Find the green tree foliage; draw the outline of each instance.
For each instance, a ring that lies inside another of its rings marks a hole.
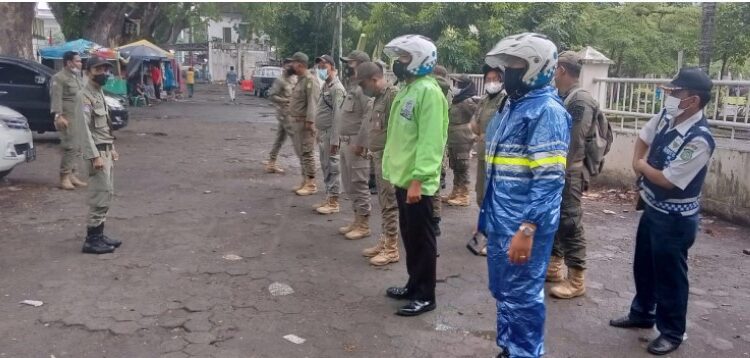
[[[723,77],[733,64],[738,69],[745,65],[750,55],[750,3],[720,3],[716,24],[716,36],[714,44],[715,59],[721,61],[721,73]]]

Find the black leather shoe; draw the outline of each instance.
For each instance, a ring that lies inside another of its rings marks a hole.
[[[665,337],[661,335],[651,342],[648,346],[647,351],[654,355],[665,355],[670,353],[678,349],[681,343],[675,343],[665,338]]]
[[[103,233],[104,229],[104,223],[103,223],[99,226],[101,226],[101,233],[104,243],[113,247],[117,248],[121,246],[122,242],[113,238],[109,237],[105,234]]]
[[[626,316],[616,319],[610,320],[609,324],[614,327],[621,328],[641,328],[648,329],[653,327],[654,323],[649,321],[641,320],[636,320],[632,319],[628,316]]]
[[[411,299],[409,291],[406,287],[391,287],[386,290],[386,295],[391,298],[399,300],[402,300]]]
[[[416,316],[433,310],[436,308],[436,304],[434,300],[430,301],[414,300],[399,309],[395,314],[402,316]]]

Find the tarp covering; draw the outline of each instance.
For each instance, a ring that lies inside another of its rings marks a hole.
[[[81,58],[88,58],[95,54],[96,55],[109,59],[117,59],[117,52],[111,49],[105,48],[91,41],[84,39],[79,39],[56,46],[44,48],[39,50],[40,57],[47,59],[62,59],[65,52],[70,51],[77,52]]]
[[[149,48],[155,51],[165,58],[170,59],[174,58],[174,55],[168,51],[165,50],[146,40],[140,40],[135,42],[124,45],[116,48],[120,52],[123,57],[127,57],[131,56],[130,52],[139,47],[144,46]]]

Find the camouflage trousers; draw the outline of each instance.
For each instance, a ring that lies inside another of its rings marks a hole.
[[[327,196],[339,196],[341,191],[340,158],[340,154],[331,154],[331,145],[340,143],[339,142],[337,137],[334,143],[332,136],[333,128],[323,130],[319,130],[317,134],[317,138],[321,168],[323,175],[323,179]]]
[[[395,193],[395,187],[389,182],[383,179],[382,170],[382,163],[383,151],[372,153],[374,163],[373,167],[375,174],[379,203],[381,209],[382,221],[381,225],[382,229],[382,233],[389,237],[398,237],[398,216],[399,216]]]
[[[437,219],[441,219],[442,209],[442,202],[440,193],[441,193],[442,188],[440,184],[437,191],[434,195],[433,206],[433,218]],[[445,168],[448,167],[448,159],[447,154],[444,154],[440,169],[441,173],[441,178],[444,178],[446,174],[445,172]]]
[[[72,134],[72,128],[68,127],[67,129],[58,129],[58,132],[60,140],[60,145],[62,152],[62,156],[60,166],[60,174],[69,174],[77,172],[77,164],[81,156],[80,150],[76,144]]]
[[[316,173],[314,153],[315,147],[315,131],[312,123],[307,123],[300,119],[291,121],[293,143],[294,143],[295,152],[300,159],[301,171],[302,176],[306,178],[314,178]]]
[[[92,161],[88,162],[89,177],[88,184],[89,196],[88,201],[89,209],[87,223],[87,227],[96,227],[105,222],[112,200],[114,193],[112,152],[109,150],[98,152],[104,163],[104,167],[100,170],[94,169]]]
[[[287,137],[291,138],[293,127],[289,124],[289,120],[287,116],[282,114],[277,114],[278,121],[279,121],[275,140],[268,158],[272,161],[276,161],[281,148]]]
[[[348,196],[352,201],[354,213],[363,216],[369,216],[371,211],[370,194],[368,183],[370,171],[370,160],[361,156],[355,154],[353,145],[348,144],[348,138],[342,136],[341,149],[341,163],[340,167],[342,183]]]
[[[468,145],[448,145],[447,153],[449,166],[453,173],[453,184],[454,188],[458,188],[470,185],[469,164],[472,146],[471,144]]]
[[[569,169],[566,173],[566,179],[564,188],[562,194],[562,199],[560,213],[560,223],[555,238],[552,253],[554,256],[563,257],[565,261],[566,266],[584,270],[586,263],[586,244],[582,222],[582,218],[583,214],[581,206],[581,198],[583,193],[587,188],[588,181],[586,176],[585,169],[580,169]]]

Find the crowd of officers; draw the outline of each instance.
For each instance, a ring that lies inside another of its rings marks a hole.
[[[308,68],[309,57],[299,52],[284,60],[282,75],[276,79],[270,90],[270,98],[277,108],[278,128],[268,160],[263,162],[268,173],[285,173],[278,161],[279,152],[286,139],[290,138],[302,165],[302,182],[291,190],[298,195],[306,196],[318,193],[314,152],[317,147],[325,198],[312,209],[321,214],[339,213],[342,187],[351,200],[354,216],[350,224],[338,230],[346,239],[357,240],[372,236],[369,221],[371,210],[368,182],[370,174],[374,174],[381,213],[381,232],[375,246],[364,248],[363,255],[369,258],[372,265],[381,266],[399,261],[398,238],[398,216],[394,187],[382,177],[382,163],[389,112],[399,87],[388,82],[382,63],[372,61],[366,53],[356,50],[339,59],[344,63],[343,76],[339,76],[335,61],[329,54],[316,57],[313,68]],[[435,199],[434,224],[438,235],[442,203],[458,207],[470,206],[470,160],[475,152],[478,159],[474,189],[477,205],[481,207],[485,186],[485,133],[488,123],[496,114],[506,96],[503,87],[503,70],[485,65],[482,69],[484,93],[478,93],[476,82],[466,74],[449,75],[445,67],[437,65],[432,73],[449,103],[449,124],[442,176],[448,168],[454,173],[451,193]],[[564,102],[574,120],[562,212],[561,222],[549,269],[548,280],[558,284],[551,289],[554,296],[562,298],[578,297],[584,293],[585,245],[582,223],[581,196],[588,186],[588,171],[583,167],[584,144],[598,106],[589,92],[580,89],[578,82],[582,65],[579,55],[571,50],[560,54],[555,80],[561,96],[573,95]],[[360,83],[383,81],[378,93],[365,93]],[[477,254],[486,255],[486,244],[481,241]],[[566,278],[564,265],[570,270]]]

